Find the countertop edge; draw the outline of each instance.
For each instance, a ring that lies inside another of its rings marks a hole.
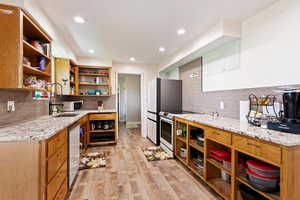
[[[2,136],[0,135],[0,143],[9,142],[39,142],[47,140],[66,128],[70,127],[71,126],[87,115],[92,114],[101,114],[112,113],[116,113],[118,112],[114,109],[110,109],[112,110],[105,110],[101,111],[95,110],[80,110],[78,111],[78,115],[73,118],[66,118],[67,122],[65,122],[56,129],[53,131],[49,131],[49,133],[39,134],[33,135],[35,134],[21,135],[23,136],[17,135],[8,135]],[[4,127],[3,129],[12,129],[19,126],[26,125],[26,123],[38,123],[39,120],[44,117],[49,117],[49,119],[51,119],[55,120],[55,117],[47,116],[40,117],[40,118],[21,123],[16,125]],[[1,127],[0,129],[0,133],[1,133]],[[58,117],[57,120],[59,120]]]
[[[246,136],[266,142],[267,142],[287,147],[293,147],[300,146],[300,135],[298,135],[282,132],[265,129],[258,127],[251,127],[251,125],[247,125],[250,127],[254,129],[260,129],[260,131],[264,133],[264,135],[257,132],[253,131],[244,131],[244,130],[228,126],[217,125],[217,124],[208,122],[203,120],[204,121],[196,120],[197,119],[191,120],[190,118],[192,117],[186,117],[183,115],[174,115],[174,117],[189,121],[194,123],[198,123],[203,125],[208,126],[222,130],[231,132],[237,134]],[[297,142],[291,139],[287,141],[283,140],[279,138],[275,138],[275,136],[272,139],[272,135],[276,135],[278,137],[298,137],[298,138]],[[237,121],[239,120],[232,119],[231,120],[235,123],[239,122]],[[268,139],[265,135],[268,134],[269,132],[269,136]],[[225,118],[228,120],[231,118]],[[206,115],[202,115],[200,116],[204,116]],[[221,119],[223,118],[218,118]]]

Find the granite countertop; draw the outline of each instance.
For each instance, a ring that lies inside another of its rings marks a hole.
[[[205,125],[233,132],[239,134],[248,136],[266,141],[278,144],[285,146],[296,146],[300,145],[300,135],[293,134],[276,131],[271,130],[253,126],[235,119],[229,118],[217,117],[215,118],[210,115],[204,114],[180,114],[178,115],[173,115],[176,117]]]
[[[97,113],[115,113],[117,110],[104,110],[100,111],[96,110],[80,110],[73,113],[79,114],[73,117],[61,117],[43,116],[37,119],[25,122],[19,123],[13,125],[0,128],[0,142],[28,141],[38,141],[45,140],[49,138],[54,135],[61,130],[68,127],[77,121],[84,116],[88,114]]]

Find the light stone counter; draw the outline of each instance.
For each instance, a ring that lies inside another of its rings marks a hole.
[[[215,118],[209,115],[205,114],[182,114],[173,116],[190,121],[213,127],[232,132],[239,134],[248,136],[266,141],[278,144],[285,146],[296,146],[300,145],[300,135],[293,134],[276,131],[271,130],[253,126],[246,123],[242,123],[238,120],[229,118],[217,117]]]
[[[25,122],[15,124],[11,126],[0,128],[0,142],[6,142],[27,141],[38,141],[45,140],[56,134],[58,132],[68,127],[76,122],[85,115],[95,113],[115,113],[117,110],[104,110],[100,111],[96,110],[81,110],[74,112],[79,115],[72,117],[60,117],[44,116],[37,119]]]

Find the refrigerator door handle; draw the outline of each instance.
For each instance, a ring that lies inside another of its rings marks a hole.
[[[157,121],[154,120],[150,118],[147,118],[147,119],[156,123]]]

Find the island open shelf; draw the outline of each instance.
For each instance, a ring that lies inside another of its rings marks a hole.
[[[300,191],[298,191],[296,185],[300,185],[300,171],[296,164],[300,162],[294,157],[300,155],[300,146],[289,147],[265,141],[237,133],[224,130],[191,121],[177,117],[174,117],[174,146],[175,156],[184,165],[192,171],[195,175],[199,177],[219,195],[224,199],[233,200],[243,200],[248,191],[261,200],[265,199],[270,200],[297,200],[300,196]],[[279,186],[277,191],[265,192],[257,188],[246,173],[247,163],[248,159],[252,159],[267,163],[271,166],[278,168],[280,176],[278,179]],[[215,148],[228,156],[219,160],[210,156],[210,154]],[[187,156],[184,160],[180,155],[182,146],[187,148]],[[203,157],[203,167],[199,167],[199,162]],[[181,134],[186,127],[186,135]],[[195,158],[199,159],[196,165]]]

